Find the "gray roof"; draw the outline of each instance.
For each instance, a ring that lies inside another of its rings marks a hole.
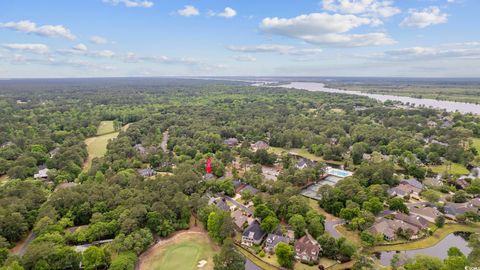
[[[400,183],[404,183],[410,185],[419,189],[423,189],[423,184],[417,180],[415,179],[410,179],[406,180],[402,180]]]
[[[290,242],[290,239],[287,237],[275,234],[268,234],[267,238],[266,239],[265,244],[267,248],[272,248],[274,247],[281,242],[283,242],[287,244]]]
[[[156,170],[155,172],[154,170],[150,168],[145,168],[147,169],[139,169],[138,172],[141,176],[145,177],[149,177],[154,175],[156,174]]]
[[[266,234],[261,228],[260,224],[256,219],[253,223],[244,230],[243,235],[244,237],[248,237],[252,236],[255,241],[256,241],[260,240],[264,238]]]

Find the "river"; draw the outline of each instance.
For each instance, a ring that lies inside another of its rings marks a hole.
[[[357,91],[343,90],[331,88],[327,88],[323,83],[309,82],[292,82],[285,85],[281,85],[280,87],[288,88],[301,89],[311,91],[315,91],[331,93],[335,93],[355,95],[368,97],[384,102],[388,100],[399,101],[405,104],[413,104],[416,106],[422,106],[445,110],[451,112],[457,111],[463,113],[467,113],[480,114],[480,105],[474,104],[464,103],[458,102],[437,100],[431,99],[424,99],[401,96],[388,95],[374,94],[365,93]]]
[[[415,257],[415,255],[420,254],[436,257],[442,259],[442,260],[448,257],[447,251],[451,247],[458,247],[466,257],[469,254],[471,250],[468,246],[468,242],[458,233],[452,233],[439,242],[435,245],[428,248],[414,250],[402,251],[394,251],[382,252],[377,255],[382,265],[389,266],[391,260],[396,253],[407,256],[409,258]]]

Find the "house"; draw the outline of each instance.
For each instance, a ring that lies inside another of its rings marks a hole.
[[[242,192],[247,191],[251,193],[249,194],[256,195],[259,191],[259,190],[248,184],[239,192]]]
[[[434,121],[430,120],[428,121],[427,122],[427,126],[430,128],[436,128],[438,124]]]
[[[443,118],[442,119],[442,127],[447,128],[451,127],[453,126],[453,122],[451,121],[446,117],[445,117]]]
[[[372,155],[367,153],[365,153],[362,155],[362,159],[366,161],[371,161],[372,157]]]
[[[467,188],[470,184],[466,179],[466,177],[462,177],[458,178],[455,182],[455,186],[459,189],[463,189]]]
[[[2,143],[0,146],[0,148],[5,148],[10,146],[14,146],[15,144],[13,142],[7,141],[9,142]]]
[[[262,141],[257,141],[257,142],[251,145],[251,146],[254,151],[261,150],[266,150],[270,147],[269,146],[266,142]]]
[[[315,166],[315,162],[311,160],[303,158],[299,158],[297,163],[296,166],[297,168],[301,170],[306,168],[309,167],[313,167]]]
[[[139,169],[138,172],[142,177],[152,177],[152,176],[156,175],[156,171],[150,168],[146,168],[144,169]]]
[[[266,234],[261,228],[260,224],[258,220],[255,220],[255,221],[245,229],[242,235],[242,240],[241,244],[247,246],[260,245],[264,238],[265,238]]]
[[[403,213],[398,213],[393,217],[397,220],[399,220],[407,223],[416,227],[420,230],[427,230],[429,225],[428,220],[420,216],[416,215],[407,215]]]
[[[265,242],[265,246],[264,250],[269,253],[272,254],[274,254],[276,250],[277,245],[282,242],[288,244],[290,243],[290,239],[287,237],[273,233],[269,234],[268,235]]]
[[[236,228],[236,230],[241,232],[243,231],[245,227],[249,226],[256,220],[250,214],[246,214],[246,213],[240,210],[236,210],[231,213],[232,220]]]
[[[47,168],[43,168],[39,170],[38,173],[34,174],[34,178],[36,179],[40,179],[44,180],[48,179],[48,173],[49,169]]]
[[[452,219],[455,219],[457,215],[463,214],[467,212],[471,212],[478,213],[478,208],[473,205],[472,203],[468,202],[466,203],[449,203],[445,204],[444,208],[444,212],[446,216]]]
[[[398,186],[390,188],[388,191],[389,196],[393,197],[395,196],[404,197],[408,195],[408,196],[412,196],[417,198],[421,197],[419,195],[423,189],[423,184],[418,181],[414,179],[409,179],[411,180],[402,180],[399,184]]]
[[[384,218],[379,218],[373,226],[368,229],[368,232],[373,235],[383,235],[385,240],[390,241],[397,239],[397,234],[400,230],[407,231],[411,231],[412,234],[411,239],[417,239],[419,234],[420,230],[419,228],[406,222],[402,220],[394,219],[393,220]]]
[[[471,204],[476,207],[479,208],[480,206],[480,198],[475,198],[471,200],[470,199],[470,204]]]
[[[268,166],[262,166],[262,175],[263,175],[265,179],[270,180],[276,181],[281,170],[279,167],[275,166],[272,167]]]
[[[410,214],[422,217],[423,218],[430,222],[434,223],[437,217],[441,216],[443,214],[435,208],[433,207],[428,206],[428,207],[419,208],[415,207],[411,207],[409,210]]]
[[[321,247],[315,239],[307,233],[307,234],[296,241],[294,246],[295,254],[295,259],[305,262],[314,262],[318,261],[320,251],[322,250]]]
[[[52,158],[60,152],[60,147],[59,149],[58,147],[54,149],[49,152],[50,159],[51,158]]]
[[[135,146],[134,144],[134,149],[139,153],[142,155],[146,155],[147,153],[147,151],[145,147],[144,148],[142,144],[136,144]]]
[[[216,179],[215,175],[214,175],[211,173],[206,173],[202,178],[207,181]]]
[[[234,138],[229,138],[225,140],[224,139],[224,144],[225,144],[230,147],[234,147],[235,146],[239,143],[238,139]]]
[[[234,186],[235,192],[235,193],[239,193],[247,184],[243,182],[239,179],[237,179],[232,181]]]

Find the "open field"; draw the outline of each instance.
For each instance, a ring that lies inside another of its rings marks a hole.
[[[112,121],[102,121],[98,127],[97,132],[97,136],[115,132],[114,126],[114,122]]]
[[[469,172],[462,164],[454,163],[452,163],[450,168],[448,170],[449,173],[452,174],[457,175],[468,174]],[[443,164],[445,165],[429,166],[429,167],[433,172],[437,174],[444,173],[447,169],[447,165]]]
[[[9,179],[8,175],[3,175],[1,176],[0,177],[0,185],[2,185],[8,181]]]
[[[479,222],[474,224],[447,224],[442,228],[437,229],[433,234],[433,235],[418,241],[417,241],[395,245],[376,246],[372,250],[373,252],[390,251],[394,251],[411,250],[427,248],[433,246],[439,242],[443,239],[448,235],[455,232],[473,232],[480,233],[480,226]]]
[[[472,139],[473,141],[474,147],[476,148],[479,153],[480,153],[480,138],[474,138]]]
[[[270,151],[278,155],[280,155],[286,153],[291,153],[302,157],[308,159],[318,162],[322,162],[340,165],[344,163],[340,161],[335,161],[325,160],[321,157],[315,156],[316,155],[310,153],[305,149],[296,148],[288,149],[277,147],[269,147],[269,151]]]
[[[112,132],[106,134],[88,138],[85,141],[87,146],[87,150],[89,155],[83,167],[86,169],[90,168],[92,160],[95,158],[102,157],[104,156],[107,150],[108,141],[114,139],[118,136],[119,132]],[[124,126],[123,125],[122,130],[127,130],[130,124],[128,124]],[[99,127],[99,131],[100,131],[102,124]],[[112,129],[113,127],[113,120],[112,122]],[[108,121],[102,121],[105,122],[110,122]]]
[[[315,200],[310,198],[306,198],[308,199],[309,206],[313,208],[316,211],[321,214],[325,216],[327,221],[334,220],[338,219],[338,218],[331,214],[327,213],[324,209],[319,206],[318,201]]]
[[[205,259],[208,263],[200,269],[213,270],[213,256],[217,253],[219,249],[208,237],[207,233],[203,232],[182,232],[169,239],[162,245],[149,251],[148,255],[144,256],[140,265],[140,270],[194,270],[199,269],[197,266],[198,262]]]

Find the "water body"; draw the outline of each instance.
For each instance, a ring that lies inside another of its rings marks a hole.
[[[279,87],[289,88],[302,89],[310,91],[315,91],[331,93],[335,93],[355,95],[368,97],[384,102],[388,100],[395,101],[399,101],[405,104],[413,104],[416,106],[421,106],[428,107],[445,110],[451,112],[457,111],[463,113],[467,113],[480,114],[480,105],[474,104],[464,103],[458,102],[437,100],[431,99],[422,99],[409,97],[389,95],[373,94],[365,93],[357,91],[341,90],[340,89],[328,88],[322,83],[310,82],[292,82],[286,85],[282,85]]]
[[[468,242],[463,238],[461,234],[464,234],[464,238],[470,234],[460,233],[451,233],[441,241],[432,247],[421,249],[405,251],[396,251],[382,252],[377,255],[382,265],[386,266],[390,265],[391,260],[395,254],[399,254],[401,257],[405,256],[409,258],[414,258],[417,254],[421,254],[441,258],[439,259],[444,259],[448,257],[447,251],[451,247],[456,247],[460,249],[466,256],[472,251],[468,246]]]

